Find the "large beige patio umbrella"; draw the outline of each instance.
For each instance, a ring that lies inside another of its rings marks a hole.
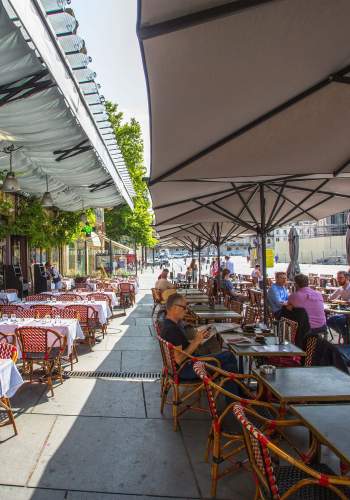
[[[158,224],[225,221],[230,221],[261,235],[264,256],[266,234],[280,225],[299,219],[318,219],[349,208],[350,147],[346,133],[350,122],[350,47],[347,41],[350,4],[347,0],[261,0],[246,1],[169,0],[139,0],[138,33],[148,86],[151,123],[151,164],[150,187]]]

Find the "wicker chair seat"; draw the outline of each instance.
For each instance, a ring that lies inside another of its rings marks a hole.
[[[299,469],[293,466],[280,466],[276,471],[276,479],[279,492],[281,496],[290,488],[299,481],[309,477],[309,476]],[[337,495],[328,488],[317,485],[307,485],[299,490],[288,498],[292,500],[339,500],[339,496]],[[312,464],[313,469],[323,474],[331,475],[335,475],[335,473],[328,465],[320,463],[322,464]],[[350,498],[350,489],[340,485],[339,489]]]
[[[61,349],[57,347],[53,347],[50,351],[50,354],[48,355],[47,356],[45,352],[26,352],[25,354],[26,360],[53,360],[60,354],[61,350]]]

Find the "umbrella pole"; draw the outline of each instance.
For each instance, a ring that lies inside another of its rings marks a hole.
[[[194,254],[194,244],[192,241],[191,248],[191,253],[192,257],[191,257],[192,273],[192,285],[194,282],[194,268],[193,264]]]
[[[216,244],[217,248],[218,269],[218,281],[217,279],[218,287],[218,294],[221,288],[221,282],[220,263],[220,258],[221,260],[220,252],[220,248],[219,227],[219,223],[217,223],[217,240]]]
[[[201,278],[201,239],[199,236],[198,243],[198,279],[200,282]]]
[[[261,223],[261,237],[262,263],[263,287],[263,319],[266,324],[267,322],[267,283],[266,260],[266,212],[264,190],[264,185],[260,183],[260,201]]]

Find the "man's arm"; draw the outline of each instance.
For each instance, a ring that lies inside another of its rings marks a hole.
[[[329,298],[331,300],[337,299],[341,294],[341,289],[338,289],[330,295]]]
[[[203,339],[204,339],[207,332],[206,330],[199,330],[201,331],[197,331],[195,338],[191,341],[187,348],[180,351],[181,350],[174,350],[174,355],[176,363],[179,365],[185,360],[187,359],[186,355],[184,353],[191,355],[198,347],[201,343]],[[179,349],[181,347],[179,346],[174,346]]]

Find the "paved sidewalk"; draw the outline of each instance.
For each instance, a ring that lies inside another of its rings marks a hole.
[[[0,500],[25,500],[102,500],[117,499],[126,500],[172,498],[210,498],[209,466],[203,459],[209,423],[208,416],[193,414],[181,420],[181,430],[174,434],[169,408],[164,418],[159,414],[159,382],[135,382],[106,379],[72,378],[55,387],[55,397],[48,397],[43,386],[24,385],[12,401],[17,413],[18,436],[12,438],[9,426],[0,430]],[[161,370],[161,362],[158,344],[152,335],[151,320],[152,299],[149,290],[156,276],[148,272],[141,276],[141,285],[137,304],[125,317],[117,318],[110,322],[107,338],[95,347],[92,353],[82,350],[75,370],[88,370],[153,372]],[[253,499],[254,488],[252,480],[245,470],[221,480],[218,489],[218,498]]]

